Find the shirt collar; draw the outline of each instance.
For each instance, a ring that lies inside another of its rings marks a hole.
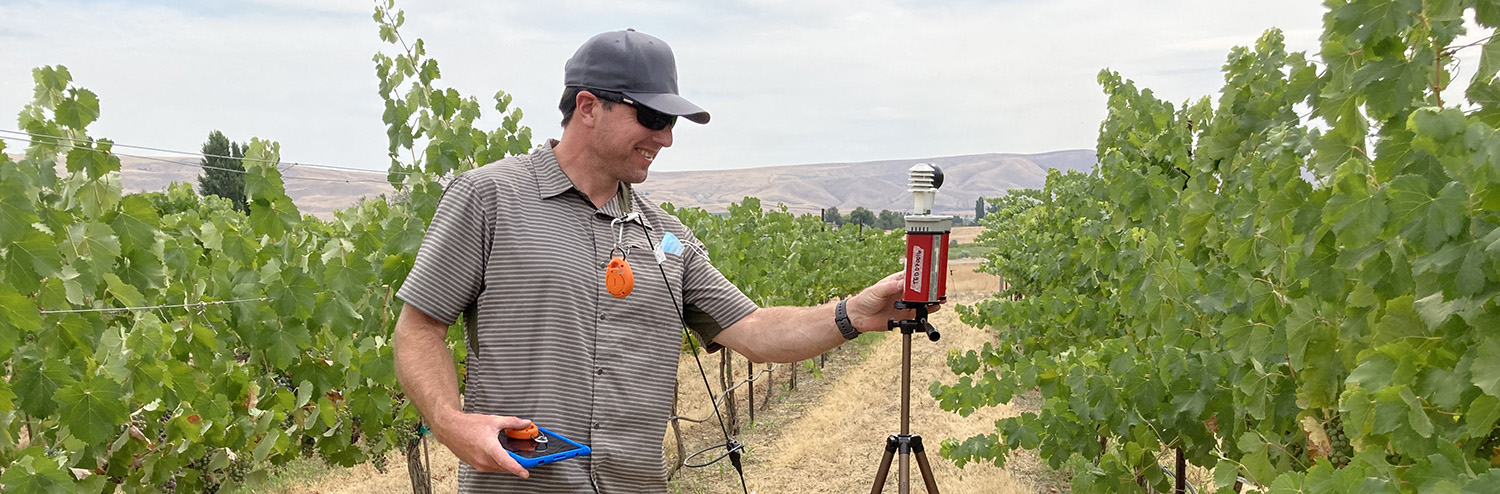
[[[538,185],[539,198],[545,200],[576,189],[573,183],[562,170],[553,149],[560,141],[549,138],[546,143],[532,153],[532,169]],[[599,212],[615,218],[622,217],[632,212],[640,212],[644,209],[638,206],[632,186],[620,181],[618,191],[613,199],[600,208]],[[637,221],[648,228],[651,227],[642,214],[637,216]]]
[[[532,170],[537,182],[538,190],[540,199],[546,199],[554,197],[574,188],[572,182],[561,169],[560,165],[556,158],[553,148],[559,141],[550,138],[544,145],[538,147],[532,154]]]

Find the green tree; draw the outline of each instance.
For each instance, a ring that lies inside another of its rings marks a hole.
[[[847,223],[858,224],[869,227],[873,227],[877,219],[875,213],[861,206],[852,211],[845,219]]]
[[[830,207],[824,211],[822,220],[826,223],[832,223],[836,225],[842,225],[844,220],[840,213],[836,207]]]
[[[234,209],[242,213],[248,213],[245,195],[245,171],[242,160],[245,147],[231,141],[218,130],[214,130],[209,134],[208,139],[201,147],[202,158],[199,162],[203,172],[198,178],[200,196],[213,195],[228,199],[233,203]]]
[[[985,199],[982,195],[976,199],[974,220],[976,224],[987,215]]]
[[[887,230],[904,229],[904,217],[899,213],[888,210],[881,210],[874,225],[876,229]]]

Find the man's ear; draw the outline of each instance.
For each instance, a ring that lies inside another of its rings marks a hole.
[[[602,116],[603,109],[602,102],[598,97],[587,91],[579,91],[575,97],[575,108],[573,120],[578,121],[589,127],[593,127],[597,125],[598,121]]]

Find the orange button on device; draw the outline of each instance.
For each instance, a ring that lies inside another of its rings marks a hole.
[[[511,439],[522,440],[532,440],[537,438],[541,434],[535,424],[529,424],[526,428],[520,429],[508,429],[504,430],[505,435]]]

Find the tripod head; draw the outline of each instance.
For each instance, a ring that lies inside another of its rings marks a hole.
[[[895,307],[899,309],[914,309],[917,317],[907,320],[888,319],[888,330],[900,329],[902,334],[913,334],[917,332],[925,333],[929,340],[935,342],[939,340],[941,335],[928,321],[928,304],[924,303],[916,304],[909,304],[904,301],[897,301]]]

